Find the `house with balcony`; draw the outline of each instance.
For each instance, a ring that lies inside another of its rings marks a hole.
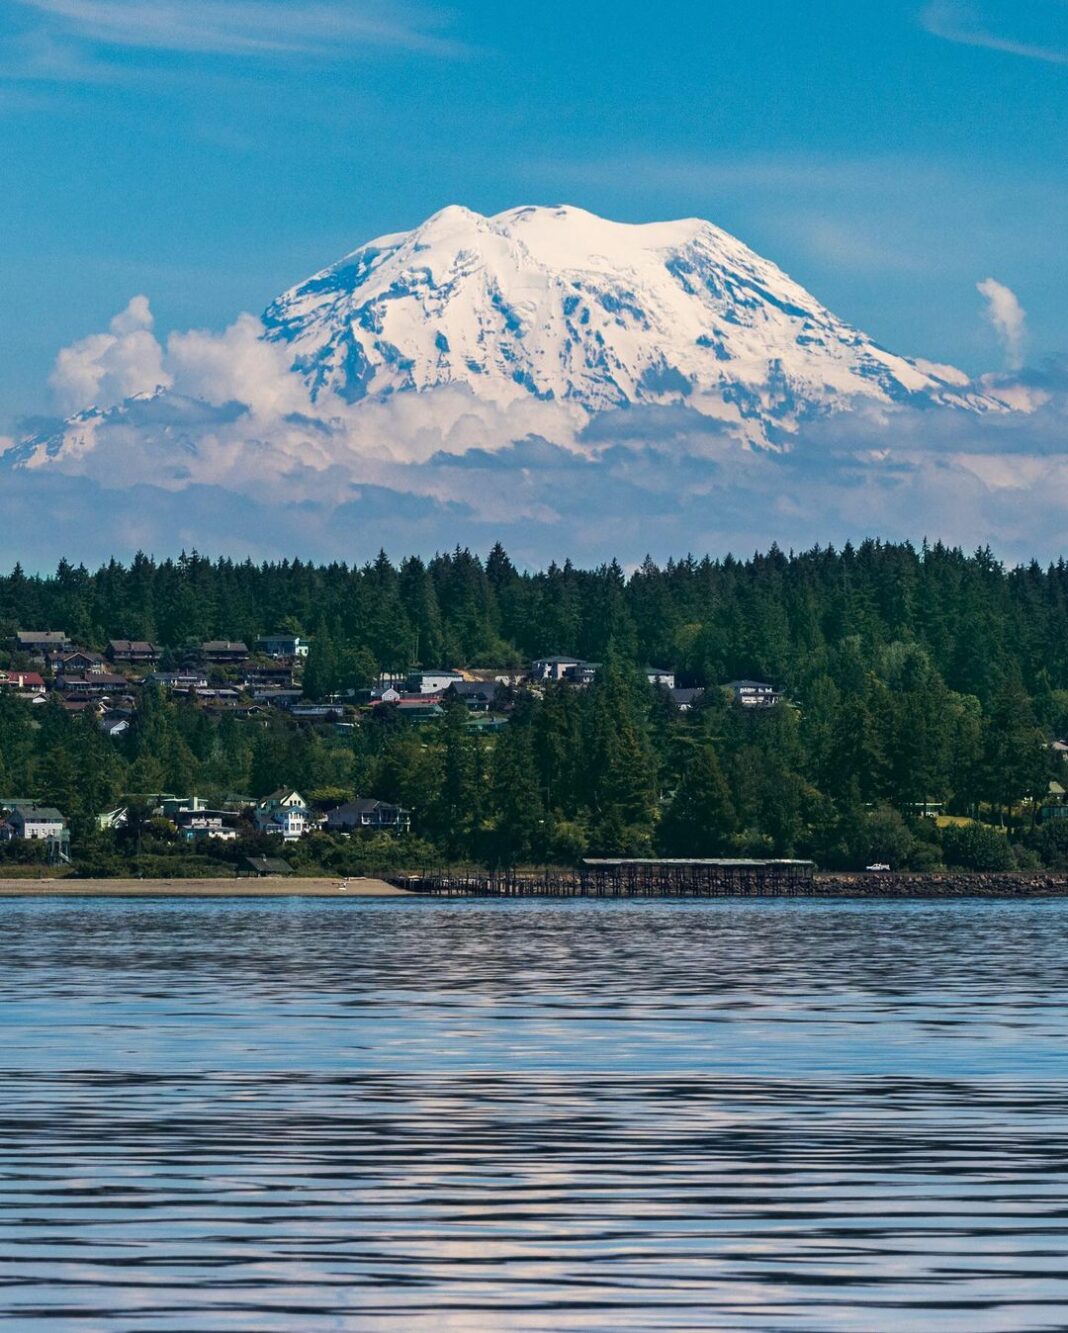
[[[317,821],[312,817],[306,802],[299,792],[291,789],[278,789],[255,805],[253,813],[255,825],[260,832],[278,836],[284,841],[297,841],[314,827]]]
[[[772,685],[766,682],[751,680],[733,680],[725,687],[731,691],[735,703],[744,708],[770,708],[782,701],[782,694]]]
[[[160,656],[160,649],[149,641],[135,641],[123,639],[114,639],[109,642],[106,652],[108,659],[113,663],[144,664],[154,664]]]

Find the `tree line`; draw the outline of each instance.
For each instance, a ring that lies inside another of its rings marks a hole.
[[[169,700],[148,688],[132,730],[118,742],[105,739],[90,717],[69,718],[55,703],[37,709],[0,695],[0,791],[55,802],[90,839],[89,819],[125,792],[263,793],[290,784],[326,803],[359,792],[412,808],[419,855],[489,864],[573,860],[582,854],[809,855],[828,866],[853,866],[874,858],[904,865],[1060,863],[1062,838],[1056,820],[1037,827],[1036,806],[1061,769],[1047,742],[1068,729],[1068,571],[1064,564],[1005,568],[989,553],[871,542],[855,548],[644,564],[627,574],[615,563],[584,571],[567,564],[520,572],[499,545],[483,560],[467,550],[394,565],[383,555],[362,566],[213,562],[196,555],[158,563],[142,556],[92,572],[63,563],[51,577],[32,577],[17,569],[0,580],[0,630],[59,628],[90,648],[115,637],[152,639],[174,653],[203,638],[254,638],[284,627],[313,637],[305,686],[312,696],[364,684],[379,672],[438,666],[512,666],[549,653],[570,653],[602,664],[592,687],[553,686],[511,699],[508,726],[490,738],[477,734],[458,701],[436,722],[415,726],[386,706],[364,716],[352,739],[286,718],[215,718],[188,699]],[[770,709],[739,709],[721,686],[734,677],[764,678],[783,690],[785,702]],[[643,675],[647,664],[675,669],[680,683],[707,687],[703,703],[684,713]],[[962,822],[942,827],[919,813],[932,802]]]

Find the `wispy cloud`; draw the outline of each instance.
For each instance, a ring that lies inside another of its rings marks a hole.
[[[365,0],[170,0],[150,4],[140,0],[16,0],[36,24],[29,37],[39,43],[49,40],[76,47],[86,45],[105,50],[136,49],[148,51],[251,58],[306,57],[350,58],[362,49],[392,48],[444,57],[460,54],[462,47],[443,34],[449,16],[438,10],[405,3],[369,3]]]
[[[1008,287],[992,278],[987,278],[976,286],[987,302],[987,317],[1004,346],[1010,370],[1019,370],[1023,364],[1023,355],[1026,332],[1026,313],[1015,293]]]
[[[922,10],[920,21],[925,30],[931,34],[955,43],[988,49],[1057,65],[1068,65],[1068,50],[1061,46],[1049,45],[1021,40],[995,32],[972,6],[953,0],[934,0]],[[1042,9],[1042,0],[1033,3],[1033,10]],[[1032,6],[1025,6],[1021,8],[1025,14]]]

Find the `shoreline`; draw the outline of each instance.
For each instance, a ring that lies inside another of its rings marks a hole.
[[[364,898],[413,897],[408,891],[374,878],[341,876],[309,878],[274,877],[211,879],[79,879],[70,876],[53,879],[0,879],[0,898],[49,898],[72,897],[117,898],[225,898],[229,897],[252,898],[300,897],[305,898]]]
[[[208,879],[80,879],[69,877],[0,879],[0,898],[96,897],[101,898],[425,898],[443,902],[451,900],[444,896],[416,894],[380,879],[368,877],[283,877]],[[965,898],[1039,898],[1068,897],[1068,872],[970,872],[911,873],[835,872],[816,873],[812,891],[799,894],[725,895],[737,899],[767,898],[818,899],[847,898],[881,900]]]

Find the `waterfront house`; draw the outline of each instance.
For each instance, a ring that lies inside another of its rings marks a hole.
[[[285,841],[296,841],[310,830],[313,824],[306,801],[296,790],[282,788],[277,790],[257,804],[253,813],[258,831],[280,836]]]
[[[220,841],[235,841],[239,835],[235,826],[236,817],[232,812],[221,810],[196,809],[179,812],[174,820],[180,836],[186,841],[193,842],[209,839]]]
[[[67,836],[65,819],[55,807],[40,806],[33,802],[17,802],[10,810],[0,828],[0,836],[8,840],[64,840]]]
[[[361,829],[396,832],[407,832],[410,827],[410,813],[399,806],[371,798],[356,798],[328,812],[326,816],[326,827],[331,832],[350,832]]]

